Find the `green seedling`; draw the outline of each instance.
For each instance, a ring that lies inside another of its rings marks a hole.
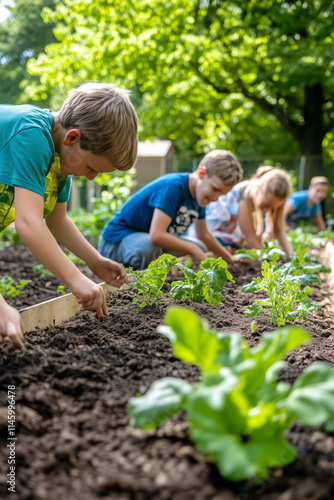
[[[307,321],[309,312],[319,308],[307,296],[312,293],[310,285],[301,290],[301,284],[304,275],[288,275],[283,268],[278,268],[275,266],[270,266],[268,262],[264,261],[262,265],[262,277],[254,278],[251,283],[243,287],[241,291],[256,293],[262,292],[267,294],[268,298],[257,300],[252,305],[245,307],[245,313],[247,317],[254,317],[269,312],[271,316],[271,321],[274,326],[283,326],[287,322],[291,322],[295,321],[300,317]]]
[[[331,269],[318,262],[316,258],[309,256],[306,248],[299,248],[296,252],[292,254],[290,262],[285,263],[281,266],[281,270],[284,275],[299,276],[299,283],[313,283],[320,284],[322,283],[318,276],[315,274],[320,272],[325,273],[329,273]]]
[[[17,283],[15,283],[13,279],[9,276],[5,275],[0,278],[0,293],[5,299],[9,298],[13,298],[21,294],[26,293],[22,290],[29,282],[30,284],[31,280],[21,280]]]
[[[59,285],[57,288],[58,293],[63,294],[61,295],[66,295],[67,293],[64,288],[64,285]]]
[[[184,280],[173,281],[169,295],[175,299],[187,298],[193,302],[201,302],[205,300],[210,304],[217,305],[221,303],[223,299],[222,291],[225,284],[228,280],[234,282],[233,277],[227,269],[227,264],[221,257],[217,258],[208,258],[201,263],[199,272],[194,271],[183,264],[178,262],[177,266],[184,274]]]
[[[32,269],[32,271],[38,271],[41,275],[46,276],[53,276],[53,274],[41,264],[36,264]]]
[[[326,243],[334,237],[334,232],[329,228],[322,232],[314,234],[314,228],[311,226],[306,226],[300,225],[295,229],[291,230],[288,234],[288,238],[291,244],[294,251],[297,252],[301,248],[305,249],[312,248],[320,248],[326,245]]]
[[[176,357],[185,362],[195,364],[200,368],[202,377],[200,382],[190,383],[183,379],[165,378],[155,382],[144,396],[131,398],[128,407],[132,425],[151,431],[184,408],[190,424],[190,435],[198,449],[214,461],[222,475],[233,481],[240,481],[253,476],[262,481],[268,478],[270,467],[281,467],[293,461],[297,455],[297,451],[284,435],[296,419],[304,425],[315,426],[326,424],[326,431],[334,431],[334,370],[325,363],[317,362],[308,367],[291,387],[289,383],[276,381],[279,373],[286,364],[283,360],[287,353],[310,340],[311,336],[304,330],[292,326],[279,329],[271,333],[263,334],[260,342],[254,349],[237,333],[219,333],[210,329],[208,323],[189,310],[178,308],[170,308],[166,316],[166,326],[159,327],[158,331],[170,339]]]
[[[143,300],[140,305],[141,308],[158,303],[162,303],[160,299],[163,295],[161,289],[165,282],[167,275],[175,264],[179,262],[177,258],[168,254],[163,254],[157,259],[149,264],[147,272],[134,271],[130,268],[126,269],[127,274],[130,279],[132,286],[137,289],[139,294],[143,295]],[[134,298],[132,302],[136,303],[138,302],[138,298]]]
[[[236,262],[243,258],[247,258],[253,260],[257,260],[262,261],[267,260],[271,261],[276,262],[278,261],[280,257],[286,257],[286,253],[280,248],[276,246],[276,245],[273,239],[272,241],[264,242],[264,249],[238,249],[236,252]]]

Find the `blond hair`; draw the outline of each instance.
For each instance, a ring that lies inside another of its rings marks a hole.
[[[290,194],[292,189],[292,185],[290,175],[282,169],[270,166],[260,166],[250,180],[244,182],[247,182],[247,186],[245,190],[245,199],[252,204],[254,212],[257,236],[260,237],[263,232],[264,227],[263,216],[262,212],[256,204],[256,192],[255,187],[257,187],[263,195],[271,194],[280,200],[286,201]],[[274,235],[280,234],[284,227],[284,203],[276,209],[271,209],[268,214],[269,218],[269,223],[273,228]]]
[[[227,186],[233,186],[241,181],[243,175],[243,171],[241,166],[238,161],[232,153],[226,150],[217,149],[210,152],[205,155],[200,162],[198,166],[205,166],[207,170],[208,177],[217,176]]]
[[[314,187],[318,185],[326,185],[328,188],[329,183],[328,179],[326,177],[322,176],[316,176],[311,179],[310,186]]]
[[[129,96],[130,92],[115,85],[102,83],[86,83],[71,91],[59,112],[59,119],[61,124],[65,129],[78,128],[81,132],[80,148],[91,152],[95,155],[102,156],[108,159],[113,167],[119,170],[128,170],[133,166],[137,158],[138,146],[138,119],[134,107],[130,101]]]

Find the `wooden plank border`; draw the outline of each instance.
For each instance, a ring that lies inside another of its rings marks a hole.
[[[77,301],[75,296],[71,293],[65,295],[25,308],[19,311],[21,316],[24,332],[25,333],[38,329],[43,329],[53,325],[58,325],[65,321],[70,319],[80,312],[81,305]],[[99,284],[103,289],[106,297],[118,290],[118,289],[103,282]],[[124,283],[123,288],[124,289],[131,287]]]
[[[77,303],[75,296],[71,293],[65,295],[25,308],[19,311],[21,316],[24,332],[25,333],[38,329],[44,329],[50,326],[57,325],[72,318],[80,312],[81,305]],[[107,297],[118,290],[118,289],[103,282],[100,283]],[[126,283],[122,286],[122,290],[128,289],[132,286]],[[183,256],[178,259],[182,262],[189,257],[187,256]],[[214,255],[211,252],[207,253],[207,257],[211,257]],[[147,271],[146,269],[141,272]]]

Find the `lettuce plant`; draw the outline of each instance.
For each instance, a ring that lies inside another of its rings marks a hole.
[[[236,252],[236,259],[237,261],[243,258],[247,258],[253,260],[259,260],[261,261],[266,260],[270,260],[276,262],[278,261],[280,257],[286,257],[286,253],[280,248],[275,245],[274,241],[268,241],[270,242],[264,241],[264,249],[238,249]]]
[[[321,284],[321,280],[319,278],[315,273],[323,272],[324,273],[328,273],[332,270],[322,264],[314,257],[310,256],[305,248],[298,248],[297,252],[293,253],[289,262],[287,262],[281,266],[282,272],[286,275],[299,276],[299,283],[312,283]]]
[[[317,362],[308,367],[293,385],[277,381],[278,373],[285,364],[282,360],[288,352],[302,345],[312,337],[304,330],[294,327],[286,327],[263,335],[259,344],[253,349],[238,333],[219,333],[210,329],[208,323],[189,310],[178,308],[170,308],[166,316],[166,326],[159,326],[158,331],[170,339],[175,355],[183,361],[195,364],[200,368],[202,377],[200,382],[192,383],[176,378],[167,378],[154,382],[148,392],[143,396],[131,398],[128,405],[132,425],[148,430],[154,429],[162,422],[182,409],[186,409],[192,439],[200,451],[208,455],[216,464],[222,475],[233,481],[238,481],[254,476],[261,481],[268,477],[270,467],[281,467],[293,461],[297,455],[296,449],[287,441],[285,434],[296,419],[305,425],[318,426],[327,423],[327,430],[332,431],[334,427],[334,370],[325,363]]]
[[[242,292],[265,293],[269,296],[263,299],[257,300],[251,305],[245,308],[245,313],[247,317],[252,317],[269,312],[271,315],[271,321],[274,326],[283,326],[287,322],[291,322],[295,321],[300,317],[307,321],[310,311],[318,309],[318,306],[309,299],[308,295],[312,293],[310,286],[301,289],[301,283],[303,280],[310,279],[311,274],[300,274],[294,275],[288,274],[283,267],[272,266],[265,260],[262,265],[262,277],[254,278],[250,284],[246,285],[242,288]]]
[[[234,282],[233,277],[227,269],[227,264],[221,257],[217,258],[208,258],[201,263],[199,272],[194,271],[183,264],[178,262],[177,266],[184,274],[184,279],[173,282],[169,295],[175,299],[187,298],[194,302],[201,302],[205,300],[210,304],[217,305],[221,303],[223,299],[222,291],[227,280]]]
[[[127,268],[126,270],[131,282],[131,285],[136,288],[139,294],[143,295],[143,300],[140,305],[141,308],[156,303],[159,297],[164,297],[161,289],[166,279],[167,275],[175,264],[179,262],[179,259],[169,254],[162,254],[159,258],[149,264],[147,272],[133,271],[132,268]],[[134,298],[133,302],[137,303],[139,298]]]

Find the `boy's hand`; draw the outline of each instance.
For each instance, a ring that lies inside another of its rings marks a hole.
[[[121,265],[114,261],[110,259],[100,256],[97,263],[90,267],[94,273],[100,278],[108,284],[120,289],[128,277]]]
[[[1,296],[0,301],[0,343],[2,344],[4,341],[6,336],[11,340],[14,345],[20,349],[24,349],[23,336],[23,328],[20,314],[17,310],[7,304]]]
[[[99,320],[102,321],[104,317],[109,315],[107,308],[106,303],[104,292],[101,286],[95,283],[89,279],[82,275],[81,277],[75,281],[74,286],[69,286],[70,290],[76,297],[78,303],[82,304],[81,310],[85,310],[96,311]]]

